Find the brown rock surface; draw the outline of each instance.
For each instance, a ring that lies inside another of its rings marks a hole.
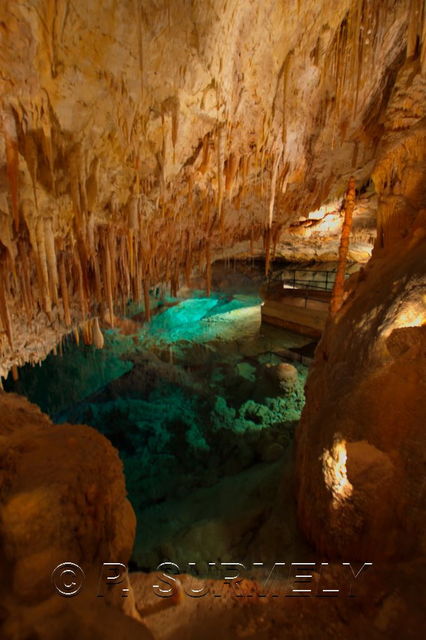
[[[26,638],[31,636],[50,639],[65,638],[73,630],[81,638],[113,637],[113,630],[121,627],[128,632],[133,628],[131,619],[123,615],[122,609],[132,612],[132,598],[105,598],[113,606],[108,608],[96,598],[98,577],[103,562],[128,562],[135,534],[135,516],[126,496],[122,466],[117,453],[106,439],[93,429],[85,426],[55,425],[36,407],[18,395],[0,393],[0,555],[2,566],[0,586],[4,616],[1,638]],[[51,575],[56,566],[64,562],[78,563],[88,578],[80,595],[70,599],[63,598],[54,591]],[[141,637],[146,637],[142,626],[133,621]],[[105,624],[109,618],[111,629]]]
[[[310,540],[323,551],[334,556],[350,555],[359,559],[414,557],[426,551],[423,522],[425,518],[426,498],[424,479],[425,462],[426,386],[426,278],[425,274],[426,232],[424,212],[426,193],[425,97],[426,83],[417,63],[408,63],[400,72],[391,102],[384,118],[385,130],[373,176],[380,195],[378,214],[378,235],[372,259],[362,274],[352,277],[344,305],[336,318],[330,320],[318,348],[307,386],[307,403],[303,414],[298,437],[298,494],[300,521]]]

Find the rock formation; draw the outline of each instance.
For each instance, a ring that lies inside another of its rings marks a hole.
[[[1,626],[2,637],[40,637],[55,640],[73,629],[78,638],[104,638],[107,619],[112,629],[140,633],[140,638],[151,637],[143,628],[130,597],[125,599],[107,596],[98,600],[100,570],[104,561],[128,562],[135,534],[135,515],[126,497],[122,467],[117,452],[106,439],[93,429],[85,426],[55,425],[38,408],[19,396],[1,393],[0,454],[1,481],[0,532],[0,554],[2,565],[0,592],[2,597]],[[77,563],[85,573],[81,593],[74,599],[60,598],[52,586],[51,575],[57,565],[69,562]],[[136,617],[138,623],[123,615],[123,611]],[[105,607],[104,600],[111,606]]]
[[[336,316],[331,318],[316,353],[316,358],[307,383],[307,403],[301,422],[298,443],[298,495],[301,524],[311,539],[326,553],[362,558],[410,558],[426,547],[421,523],[425,516],[425,494],[423,482],[426,411],[425,401],[426,305],[425,291],[426,221],[426,101],[426,80],[419,59],[411,58],[401,68],[387,109],[383,116],[384,134],[378,149],[373,179],[379,193],[378,234],[372,258],[364,270],[351,279],[344,304]]]
[[[169,282],[172,292],[195,268],[205,275],[209,290],[210,261],[245,239],[251,246],[262,238],[268,265],[283,230],[293,221],[344,195],[349,175],[353,174],[361,190],[368,182],[382,132],[382,116],[403,58],[421,54],[422,0],[346,0],[332,5],[328,2],[304,3],[294,0],[283,3],[190,0],[97,3],[42,0],[37,6],[19,1],[1,6],[1,139],[3,163],[0,186],[0,308],[1,312],[0,375],[4,375],[15,365],[41,360],[69,327],[100,315],[111,324],[129,298],[148,301],[149,287],[158,282]]]

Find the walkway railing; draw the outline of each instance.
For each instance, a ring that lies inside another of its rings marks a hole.
[[[326,270],[322,271],[318,270],[300,269],[292,271],[292,276],[286,276],[281,279],[284,285],[293,288],[314,289],[326,291],[332,291],[334,284],[336,275],[336,271]],[[297,274],[303,274],[310,277],[301,277]],[[345,274],[347,278],[350,274]]]

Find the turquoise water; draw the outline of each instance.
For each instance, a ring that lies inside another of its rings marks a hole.
[[[117,330],[106,331],[104,350],[75,344],[73,337],[64,343],[62,356],[50,355],[40,367],[23,367],[18,384],[7,380],[7,388],[21,393],[37,404],[57,422],[85,423],[97,428],[117,447],[124,464],[128,492],[139,522],[146,522],[145,513],[159,503],[169,505],[172,512],[176,502],[257,465],[273,462],[283,455],[291,442],[304,404],[304,387],[307,371],[303,365],[297,365],[297,382],[291,390],[284,390],[276,373],[278,365],[284,361],[280,350],[304,345],[307,340],[291,333],[260,324],[260,300],[256,295],[215,293],[209,299],[200,294],[184,299],[163,299],[149,325],[143,325],[132,335],[123,335]],[[147,568],[162,556],[160,540],[152,542],[149,554],[142,549],[147,535],[145,523],[144,533],[137,532],[142,544],[134,550],[138,566]]]

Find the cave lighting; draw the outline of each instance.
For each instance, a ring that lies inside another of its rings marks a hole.
[[[332,449],[330,450],[325,449],[322,458],[322,466],[325,483],[328,489],[332,492],[333,500],[332,504],[334,508],[338,508],[352,495],[353,487],[349,481],[347,475],[347,470],[346,466],[347,458],[346,441],[336,436]]]

